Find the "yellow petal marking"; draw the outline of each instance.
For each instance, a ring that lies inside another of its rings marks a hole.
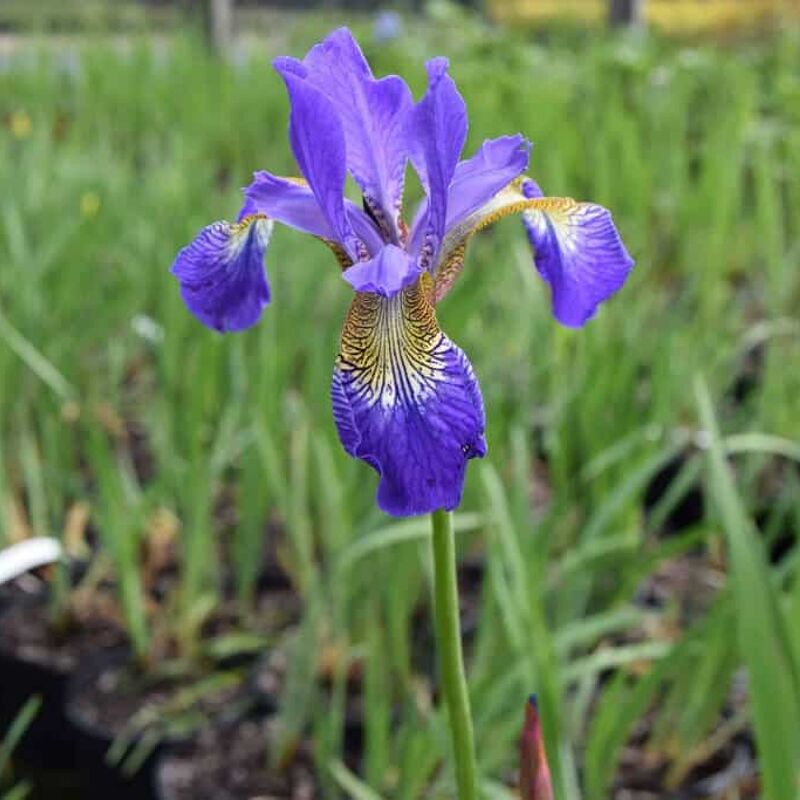
[[[450,345],[439,326],[431,299],[432,278],[424,273],[417,283],[388,299],[372,293],[356,293],[344,323],[336,366],[342,373],[350,373],[362,401],[370,406],[378,404],[388,409],[399,403],[419,403],[435,391],[436,384],[445,378],[446,363],[443,357]]]
[[[274,227],[274,221],[261,212],[245,216],[238,222],[229,224],[230,241],[229,246],[232,258],[247,244],[248,232],[251,226],[262,247],[266,248],[269,243]]]
[[[513,214],[535,211],[545,212],[552,216],[567,216],[581,205],[570,198],[553,198],[549,197],[527,198],[521,189],[525,178],[520,177],[499,192],[483,206],[468,216],[448,232],[443,242],[434,276],[434,282],[432,298],[434,304],[438,303],[450,290],[463,267],[467,243],[472,235],[499,220]]]

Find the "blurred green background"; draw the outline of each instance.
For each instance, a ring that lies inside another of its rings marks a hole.
[[[331,417],[327,388],[350,291],[325,247],[286,229],[277,229],[267,258],[274,299],[257,328],[223,338],[203,328],[184,310],[169,268],[177,250],[211,219],[232,218],[254,169],[296,173],[286,139],[287,101],[269,60],[284,52],[298,56],[334,26],[351,25],[377,73],[398,72],[421,94],[424,59],[445,53],[470,112],[469,153],[488,137],[521,131],[534,142],[530,173],[550,195],[594,200],[609,207],[637,264],[629,283],[583,331],[562,329],[551,319],[547,289],[534,272],[520,221],[513,218],[474,238],[462,278],[438,311],[442,327],[471,356],[487,407],[489,455],[471,464],[459,524],[469,671],[480,763],[488,796],[504,797],[514,778],[522,705],[530,691],[538,691],[559,798],[623,798],[630,775],[646,774],[667,792],[702,785],[704,766],[719,758],[722,787],[694,796],[749,797],[736,777],[761,775],[763,797],[784,800],[797,796],[800,755],[800,471],[800,34],[790,25],[687,39],[555,22],[496,27],[478,11],[440,3],[381,17],[331,8],[297,13],[243,9],[226,58],[207,53],[198,21],[169,7],[95,3],[30,8],[11,3],[0,13],[0,317],[0,544],[35,534],[63,535],[70,553],[90,566],[76,589],[65,569],[52,578],[54,615],[69,614],[77,591],[108,589],[136,653],[151,670],[169,656],[198,668],[209,645],[208,620],[232,607],[241,633],[264,632],[259,576],[279,566],[302,601],[302,615],[289,629],[263,634],[290,654],[292,668],[279,713],[286,742],[308,735],[328,795],[340,790],[347,675],[359,665],[365,738],[358,779],[382,797],[413,798],[447,793],[446,733],[432,704],[425,520],[392,521],[374,507],[375,475],[341,451]],[[166,545],[174,554],[169,577],[154,590],[151,554]],[[333,690],[316,680],[322,669],[332,672]]]

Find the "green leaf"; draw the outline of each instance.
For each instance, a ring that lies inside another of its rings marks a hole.
[[[709,436],[708,464],[711,495],[720,514],[728,547],[732,587],[736,609],[736,630],[741,656],[747,669],[755,730],[766,800],[785,800],[796,796],[800,778],[800,693],[798,689],[797,668],[787,641],[786,626],[798,622],[782,619],[781,605],[771,578],[763,546],[743,508],[725,454],[707,386],[701,376],[695,379],[695,390],[701,422]]]
[[[0,777],[4,774],[10,762],[13,752],[19,743],[42,706],[42,698],[37,695],[29,698],[16,714],[2,741],[0,741]]]

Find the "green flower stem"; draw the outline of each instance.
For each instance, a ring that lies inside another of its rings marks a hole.
[[[442,691],[447,705],[454,754],[456,778],[459,800],[477,800],[476,763],[473,730],[466,679],[464,672],[459,613],[454,532],[451,513],[441,510],[432,513],[432,539],[434,566],[434,603],[435,625]]]

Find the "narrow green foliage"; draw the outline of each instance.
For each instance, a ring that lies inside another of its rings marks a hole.
[[[0,778],[6,772],[15,749],[41,708],[42,701],[40,697],[36,696],[30,698],[25,702],[17,713],[0,743]]]
[[[25,734],[41,708],[42,700],[40,696],[32,696],[23,704],[0,740],[0,791],[2,791],[5,778],[9,770],[14,751]],[[0,795],[1,800],[25,800],[32,788],[26,780],[15,784]]]
[[[797,621],[785,616],[783,605],[771,579],[764,551],[751,522],[742,507],[730,468],[727,463],[708,389],[704,381],[699,377],[694,384],[701,421],[710,438],[708,461],[710,489],[724,529],[731,565],[732,590],[736,611],[736,626],[741,657],[746,666],[751,689],[754,723],[766,798],[776,800],[795,796],[800,778],[800,669],[789,644],[788,631]]]

